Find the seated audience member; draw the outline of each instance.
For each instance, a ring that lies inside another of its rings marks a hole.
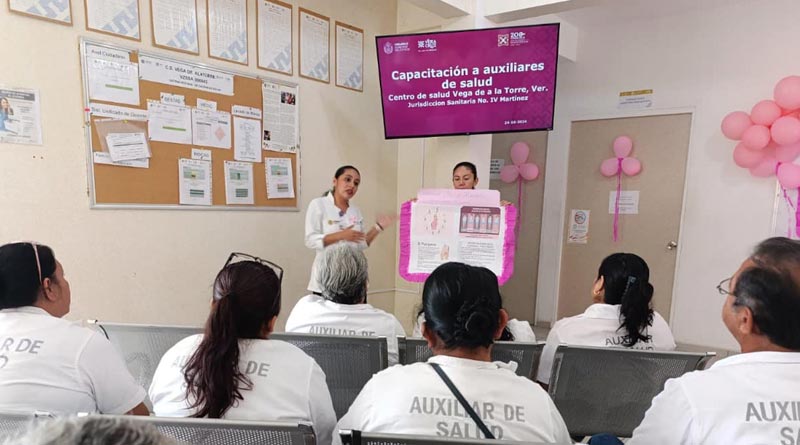
[[[557,321],[549,332],[539,365],[537,379],[544,384],[549,384],[552,364],[556,349],[561,344],[598,347],[621,347],[639,349],[666,351],[675,349],[676,345],[670,329],[663,317],[652,309],[651,302],[654,291],[653,287],[649,282],[649,269],[645,261],[635,254],[623,253],[615,253],[605,258],[602,262],[592,289],[594,303],[582,314]]]
[[[322,296],[311,294],[300,299],[293,309],[286,323],[286,332],[308,333],[326,335],[382,336],[387,338],[389,365],[398,364],[398,347],[397,336],[405,336],[405,331],[395,316],[366,303],[368,275],[367,259],[361,249],[353,243],[341,242],[327,246],[317,267],[318,279]]]
[[[131,418],[107,417],[73,417],[42,420],[32,425],[29,430],[21,435],[9,439],[5,444],[12,445],[177,445],[176,441],[161,434],[154,426],[143,421],[135,421]]]
[[[65,277],[62,265],[48,246],[27,242],[0,245],[0,411],[42,411],[62,415],[83,412],[98,412],[108,414],[130,414],[149,415],[148,410],[142,402],[146,393],[135,381],[114,348],[102,334],[62,319],[70,310],[71,296],[69,284]]]
[[[155,372],[149,393],[156,416],[178,417],[222,418],[234,420],[270,420],[311,421],[320,444],[330,443],[336,419],[324,373],[315,361],[294,345],[269,338],[280,310],[282,269],[274,264],[249,255],[233,253],[215,279],[210,313],[203,333],[183,339],[165,353]]]
[[[630,444],[796,444],[800,435],[800,406],[797,396],[800,392],[800,267],[800,242],[783,238],[772,238],[761,242],[730,279],[721,282],[717,289],[726,296],[722,311],[722,321],[739,344],[742,353],[718,361],[705,371],[692,372],[666,382],[663,392],[655,397],[640,426],[634,430]]]
[[[489,437],[486,432],[498,439],[543,443],[571,443],[565,424],[549,396],[535,382],[515,374],[513,365],[491,361],[492,344],[501,334],[509,315],[503,309],[496,276],[489,269],[457,263],[445,263],[434,270],[424,284],[423,305],[425,316],[422,332],[434,354],[427,362],[389,368],[375,375],[365,386],[338,425],[338,429],[353,429],[371,432],[467,438]],[[463,395],[468,409],[457,400],[456,391]],[[444,378],[451,380],[455,390],[449,388]],[[475,418],[468,415],[469,410],[474,410]]]
[[[530,323],[516,319],[509,319],[501,335],[502,336],[496,340],[503,341],[514,341],[535,343],[536,339],[535,334],[530,324]],[[413,337],[422,337],[421,326],[425,320],[424,313],[421,309],[418,314],[417,320],[414,326]]]

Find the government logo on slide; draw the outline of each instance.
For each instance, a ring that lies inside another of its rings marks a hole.
[[[394,50],[392,43],[388,42],[386,42],[383,47],[383,51],[387,54],[392,54]]]
[[[503,46],[509,46],[509,34],[499,34],[498,37],[498,47]]]

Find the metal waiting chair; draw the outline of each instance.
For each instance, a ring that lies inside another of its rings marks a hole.
[[[287,342],[295,345],[314,358],[325,373],[337,418],[342,418],[363,387],[372,377],[376,373],[388,367],[388,345],[385,337],[350,336],[329,336],[309,334],[289,333],[272,333],[270,338]]]
[[[540,357],[545,343],[541,342],[534,343],[507,341],[497,341],[492,348],[492,360],[504,362],[515,361],[518,365],[516,372],[518,375],[532,379],[537,371]],[[398,337],[399,349],[399,360],[402,365],[427,361],[432,355],[425,338]]]
[[[364,432],[355,430],[345,430],[339,432],[343,445],[473,445],[484,444],[507,445],[543,445],[543,444],[531,442],[479,439],[450,438],[431,436],[424,436],[385,434]]]
[[[24,432],[39,419],[43,417],[47,418],[51,417],[50,415],[45,413],[23,412],[18,412],[0,412],[0,444]]]
[[[127,419],[144,422],[151,424],[164,435],[170,437],[183,444],[198,445],[315,445],[316,439],[311,424],[304,422],[267,422],[237,421],[213,419],[179,418],[168,418],[133,416],[123,416]]]
[[[287,342],[297,346],[316,361],[325,373],[337,417],[343,416],[365,384],[373,375],[388,366],[388,346],[384,337],[340,336],[329,336],[309,334],[281,333],[271,333],[270,338]],[[202,327],[190,327],[91,322],[99,330],[115,345],[124,359],[129,370],[145,389],[149,388],[158,363],[166,351],[182,339],[191,335],[202,333]],[[148,408],[152,406],[148,398],[146,402]]]
[[[599,433],[609,433],[621,437],[631,437],[633,431],[641,422],[654,397],[663,390],[664,384],[668,379],[678,377],[687,372],[704,369],[715,353],[668,352],[619,348],[584,347],[560,345],[555,352],[549,388],[549,393],[565,422],[571,436],[589,436]]]
[[[91,415],[87,417],[99,417],[120,418],[129,421],[150,423],[164,435],[173,438],[181,444],[196,445],[315,445],[316,439],[312,426],[305,422],[267,422],[233,421],[214,419],[174,418],[163,418],[139,416],[115,416]],[[31,426],[54,420],[49,414],[35,413],[10,413],[0,412],[0,443],[25,433]]]
[[[203,332],[203,327],[134,324],[120,323],[107,323],[89,319],[88,324],[103,333],[106,337],[117,349],[123,358],[129,371],[139,385],[148,390],[157,367],[163,355],[173,346],[184,338]],[[148,396],[145,401],[148,408],[152,407]]]

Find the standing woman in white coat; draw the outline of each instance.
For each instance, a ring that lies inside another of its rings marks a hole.
[[[361,182],[360,173],[356,168],[350,165],[346,165],[338,168],[335,173],[331,189],[322,196],[311,201],[306,214],[305,237],[305,243],[308,248],[316,251],[316,257],[311,269],[311,274],[308,286],[308,290],[317,295],[321,295],[321,289],[318,283],[317,264],[321,259],[325,247],[340,241],[347,241],[357,243],[363,249],[369,246],[379,233],[392,224],[394,218],[387,216],[378,216],[373,224],[365,223],[361,210],[350,202],[357,192]]]

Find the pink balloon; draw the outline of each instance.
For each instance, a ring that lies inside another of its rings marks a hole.
[[[784,188],[796,188],[800,187],[800,166],[789,163],[785,163],[778,166],[777,176],[779,181]]]
[[[781,116],[782,112],[781,108],[772,100],[762,100],[755,105],[751,110],[750,117],[753,123],[760,125],[768,126]]]
[[[608,177],[617,175],[619,166],[618,159],[616,158],[610,158],[603,161],[600,168],[601,174]]]
[[[721,125],[722,132],[728,139],[735,140],[741,140],[743,134],[753,123],[749,115],[742,111],[734,111],[725,116]]]
[[[529,156],[530,152],[530,148],[527,143],[523,142],[517,142],[512,145],[510,152],[510,156],[514,165],[517,166],[524,164],[527,160]]]
[[[800,121],[796,118],[788,116],[784,116],[776,120],[771,127],[771,135],[777,144],[782,145],[786,145],[793,144],[800,141]]]
[[[530,181],[536,179],[539,174],[539,169],[537,165],[533,163],[526,163],[519,166],[519,172],[522,177],[526,180]]]
[[[623,160],[622,165],[622,169],[625,174],[629,176],[634,176],[640,173],[642,166],[639,160],[634,158],[628,157]]]
[[[760,177],[767,177],[771,176],[775,173],[778,161],[773,157],[765,157],[761,162],[754,167],[750,168],[750,171],[753,176]]]
[[[800,154],[800,142],[796,143],[787,145],[778,146],[776,149],[776,157],[778,161],[785,163],[790,163],[794,161]]]
[[[519,175],[519,168],[515,165],[506,165],[501,169],[500,173],[500,177],[503,182],[507,183],[511,183],[516,181]]]
[[[739,166],[743,168],[750,168],[754,167],[760,163],[764,157],[764,151],[758,150],[753,150],[748,148],[744,144],[740,143],[735,147],[733,154],[734,162]]]
[[[794,110],[800,107],[800,76],[788,76],[779,81],[776,85],[774,91],[774,98],[776,103],[785,110]]]
[[[762,149],[767,146],[770,141],[771,135],[768,127],[761,125],[754,125],[745,130],[740,141],[749,148],[754,149]]]
[[[632,150],[633,143],[630,137],[626,136],[619,136],[614,140],[613,145],[613,150],[615,154],[618,158],[622,157],[623,158],[629,156]]]

